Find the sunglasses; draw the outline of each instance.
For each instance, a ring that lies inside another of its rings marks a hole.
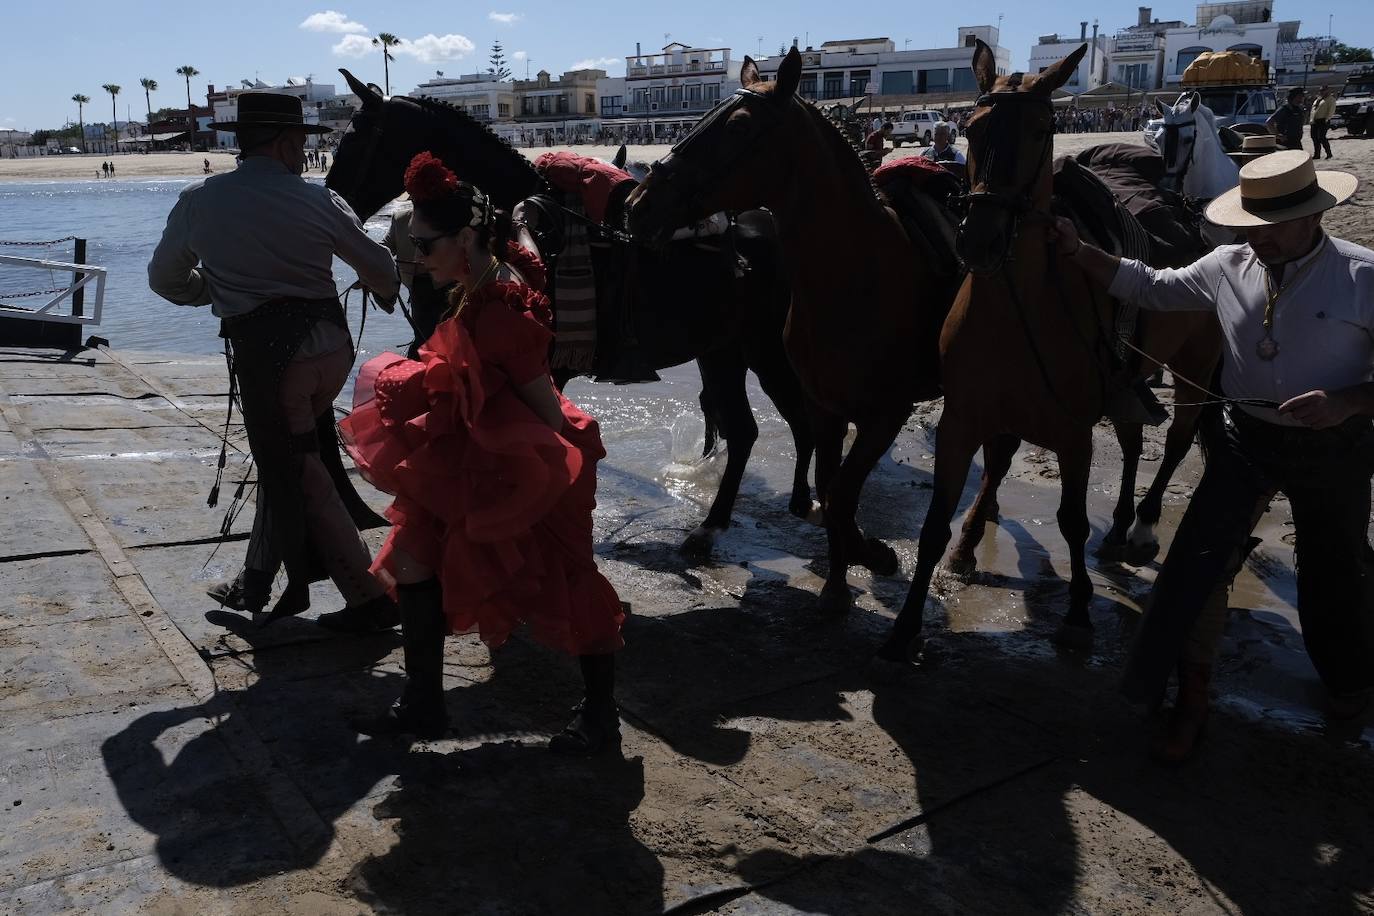
[[[418,237],[410,234],[408,237],[410,243],[421,256],[427,257],[431,255],[434,246],[438,241],[451,236],[447,235],[441,235],[426,237]]]

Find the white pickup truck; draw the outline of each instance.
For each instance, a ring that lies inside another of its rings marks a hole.
[[[901,147],[904,142],[916,142],[923,146],[931,145],[935,125],[944,120],[941,112],[932,110],[905,111],[893,122],[894,128],[892,138],[895,147]],[[951,139],[958,135],[951,124]]]

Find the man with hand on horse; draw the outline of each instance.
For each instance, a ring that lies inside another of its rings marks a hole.
[[[277,569],[284,563],[289,580],[271,615],[297,614],[309,607],[308,584],[326,572],[347,601],[345,611],[326,616],[343,629],[392,627],[400,620],[396,607],[369,572],[371,557],[334,478],[321,456],[322,449],[337,450],[331,405],[348,379],[355,354],[331,272],[336,252],[384,302],[394,301],[398,284],[390,253],[367,236],[355,214],[335,192],[303,180],[306,135],[329,130],[305,123],[300,99],[284,94],[253,92],[240,95],[238,120],[211,125],[237,134],[242,162],[236,170],[187,187],[180,195],[148,268],[150,288],[180,306],[212,304],[232,353],[232,384],[237,386],[259,482],[258,507],[243,574],[233,583],[210,592],[222,603],[255,613],[265,608]]]
[[[1213,423],[1203,425],[1207,464],[1157,580],[1124,676],[1123,691],[1132,701],[1155,704],[1162,699],[1171,669],[1179,668],[1179,689],[1172,715],[1153,753],[1166,762],[1180,762],[1192,754],[1208,714],[1207,686],[1224,624],[1225,602],[1208,602],[1209,594],[1239,569],[1252,527],[1279,490],[1287,494],[1296,535],[1297,608],[1308,653],[1328,691],[1334,718],[1355,717],[1368,706],[1374,675],[1374,558],[1368,542],[1374,443],[1374,251],[1325,235],[1322,214],[1353,195],[1358,181],[1348,173],[1316,171],[1305,150],[1291,150],[1264,156],[1243,166],[1240,186],[1217,198],[1205,212],[1210,221],[1245,233],[1246,243],[1222,246],[1184,269],[1154,270],[1139,262],[1119,259],[1080,241],[1071,223],[1061,219],[1056,224],[1058,248],[1116,296],[1155,310],[1212,310],[1218,315],[1224,338],[1221,384],[1226,403]]]
[[[1301,87],[1296,87],[1288,91],[1286,104],[1279,107],[1266,122],[1266,126],[1273,131],[1281,145],[1288,149],[1294,150],[1302,148],[1302,133],[1306,112],[1305,107],[1306,91]]]

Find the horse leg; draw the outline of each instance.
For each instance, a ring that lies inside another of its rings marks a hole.
[[[1095,554],[1101,560],[1113,562],[1124,560],[1127,551],[1127,536],[1136,515],[1134,497],[1139,462],[1143,447],[1143,426],[1138,424],[1114,422],[1114,427],[1123,458],[1122,474],[1118,497],[1113,513],[1113,523]]]
[[[763,359],[751,359],[751,366],[764,390],[790,429],[794,442],[795,456],[793,480],[788,509],[793,515],[817,524],[822,523],[819,503],[813,502],[808,474],[815,449],[815,439],[807,413],[805,396],[782,347],[778,346]]]
[[[950,526],[966,481],[971,463],[980,443],[977,431],[958,428],[954,419],[959,416],[947,406],[937,429],[938,446],[935,453],[933,490],[918,541],[917,566],[909,591],[889,636],[877,654],[877,661],[905,665],[909,661],[912,644],[919,639],[923,624],[924,608],[935,569],[942,558],[951,536]]]
[[[815,445],[815,492],[821,507],[821,524],[825,524],[825,507],[828,490],[841,464],[844,439],[848,430],[848,424],[846,420],[821,408],[808,400],[806,406]]]
[[[830,566],[826,583],[821,592],[820,603],[823,611],[838,614],[846,613],[854,606],[847,582],[848,565],[853,560],[880,574],[889,574],[897,568],[897,556],[889,546],[876,539],[865,539],[855,521],[859,496],[864,482],[881,456],[890,448],[908,415],[908,411],[900,410],[889,414],[879,415],[856,422],[857,436],[825,491],[824,508],[829,548]]]
[[[701,374],[703,387],[700,398],[708,428],[714,423],[728,444],[726,467],[706,519],[687,536],[682,549],[692,556],[708,556],[717,537],[729,527],[734,506],[747,462],[758,436],[758,428],[748,400],[746,385],[746,368],[740,351],[728,349],[701,356],[697,361]]]
[[[1087,429],[1073,445],[1058,452],[1061,481],[1061,503],[1057,515],[1060,531],[1068,545],[1071,559],[1070,605],[1064,621],[1055,636],[1055,641],[1068,648],[1086,651],[1092,648],[1092,625],[1088,611],[1093,594],[1085,557],[1087,540],[1091,532],[1087,511],[1087,493],[1092,451],[1091,431]]]
[[[1187,455],[1193,443],[1203,408],[1200,403],[1208,398],[1207,393],[1175,374],[1174,416],[1166,436],[1164,452],[1160,467],[1137,511],[1137,522],[1129,535],[1126,558],[1132,565],[1143,566],[1152,561],[1159,552],[1159,542],[1155,530],[1162,514],[1162,499],[1174,473]],[[1174,363],[1188,379],[1211,379],[1219,354],[1219,342],[1214,335],[1207,339],[1200,335],[1195,347],[1191,340],[1175,358]]]
[[[946,564],[948,571],[957,578],[967,581],[976,569],[975,551],[984,536],[986,523],[995,524],[998,516],[997,493],[1001,483],[1008,471],[1021,440],[1013,435],[1000,435],[983,445],[984,467],[979,493],[967,516],[959,539]]]

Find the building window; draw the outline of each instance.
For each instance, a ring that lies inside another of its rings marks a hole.
[[[633,92],[633,105],[638,109],[642,110],[647,109],[649,102],[649,93],[647,89],[635,89]]]
[[[661,105],[665,103],[666,93],[665,87],[651,87],[651,101],[656,104]]]
[[[804,98],[814,100],[817,94],[817,83],[816,76],[813,72],[812,74],[802,74],[799,86],[799,94]]]
[[[671,86],[668,91],[668,102],[675,106],[679,106],[683,99],[683,86]]]
[[[1201,46],[1193,46],[1179,51],[1176,58],[1176,74],[1181,75],[1194,60],[1202,54],[1210,52],[1212,48]]]
[[[490,117],[490,104],[478,104],[471,107],[471,114],[475,117],[481,119],[486,119]]]
[[[690,103],[699,103],[702,98],[702,88],[701,84],[690,84],[685,87],[686,91],[686,100]]]
[[[1227,50],[1245,53],[1251,57],[1257,59],[1261,58],[1263,52],[1260,45],[1251,43],[1242,43],[1230,46]]]
[[[1117,70],[1117,82],[1131,89],[1139,89],[1150,88],[1148,84],[1149,76],[1149,65],[1145,63],[1128,64],[1118,65]]]
[[[547,96],[538,96],[538,110],[539,114],[548,114],[550,111],[550,98]]]
[[[511,116],[511,105],[508,103],[498,103],[498,116],[502,118],[507,118]]]
[[[596,110],[595,93],[585,93],[584,102],[584,113],[589,114],[595,114]]]
[[[569,97],[565,94],[560,94],[557,98],[557,113],[561,114],[565,114],[569,113]]]
[[[623,106],[623,96],[609,96],[601,98],[601,115],[604,117],[611,117],[619,115]]]
[[[534,112],[534,100],[530,97],[524,97],[521,101],[521,109],[522,115],[532,115]]]
[[[721,96],[721,84],[716,83],[705,84],[703,88],[704,94],[704,100],[713,104],[719,101]]]
[[[949,91],[949,70],[944,68],[926,69],[918,71],[917,93],[943,93]]]
[[[887,71],[882,74],[881,95],[909,95],[914,93],[913,71]]]
[[[850,75],[850,90],[849,94],[856,97],[866,94],[868,84],[870,80],[870,71],[852,71]]]
[[[843,88],[844,74],[837,72],[835,73],[825,73],[823,79],[823,99],[833,99],[843,97]]]
[[[971,67],[955,68],[952,72],[952,90],[960,92],[978,90],[977,82]]]

